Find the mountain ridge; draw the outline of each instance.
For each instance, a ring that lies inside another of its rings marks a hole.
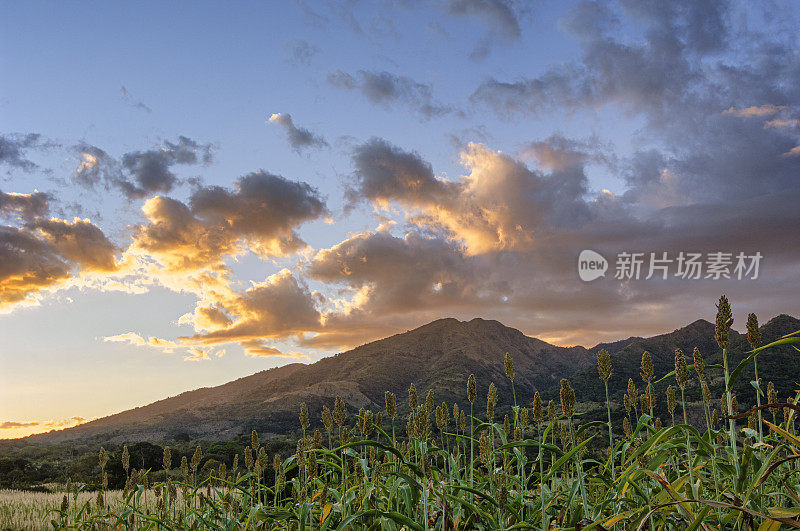
[[[458,402],[465,407],[465,384],[468,374],[475,373],[478,383],[478,396],[483,397],[490,383],[494,382],[500,392],[499,411],[510,406],[511,386],[503,370],[503,356],[507,351],[514,361],[517,375],[514,383],[518,399],[528,399],[536,391],[557,399],[556,389],[560,378],[569,378],[584,400],[604,401],[603,387],[596,374],[596,354],[602,347],[611,352],[615,372],[611,395],[620,397],[629,376],[639,385],[638,364],[644,349],[652,352],[657,378],[673,369],[675,348],[682,348],[689,357],[694,347],[699,347],[708,363],[713,363],[716,349],[713,324],[701,318],[671,332],[645,338],[632,337],[587,348],[582,346],[560,347],[522,333],[495,320],[444,318],[322,359],[312,364],[295,363],[255,373],[218,386],[199,388],[70,428],[31,436],[25,439],[42,444],[82,439],[135,440],[166,440],[180,433],[199,439],[225,439],[255,429],[266,435],[286,434],[296,430],[298,405],[305,401],[315,422],[323,404],[332,407],[335,396],[342,396],[351,412],[361,407],[382,410],[384,390],[397,394],[400,414],[407,413],[406,391],[413,381],[423,398],[428,389],[434,390],[436,401]],[[765,341],[800,328],[800,321],[784,313],[769,320],[762,328]],[[744,351],[745,335],[731,331],[733,357]]]

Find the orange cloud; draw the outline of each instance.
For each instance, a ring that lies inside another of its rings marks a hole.
[[[503,152],[490,150],[482,144],[469,143],[460,154],[461,162],[468,172],[456,183],[434,177],[431,167],[416,154],[403,151],[376,138],[356,149],[354,160],[357,169],[355,185],[348,192],[351,202],[362,197],[378,208],[389,210],[393,201],[405,208],[408,221],[427,230],[436,231],[463,245],[467,255],[477,255],[502,251],[531,249],[537,240],[557,227],[579,223],[587,218],[586,205],[583,197],[586,192],[586,180],[582,163],[585,156],[573,146],[560,145],[556,138],[530,146],[541,165],[550,169],[550,173],[535,172]]]
[[[287,269],[268,277],[264,282],[256,283],[235,298],[224,303],[225,314],[230,315],[229,321],[219,320],[217,327],[207,320],[195,324],[196,329],[210,329],[210,331],[179,339],[185,342],[210,345],[234,342],[241,342],[250,352],[262,355],[266,352],[258,342],[266,338],[278,338],[301,334],[319,329],[321,316],[316,307],[322,300],[321,296],[312,292]],[[187,316],[184,322],[192,322],[195,316],[202,317],[202,312]]]
[[[38,433],[43,433],[48,431],[76,426],[87,422],[86,418],[79,416],[74,416],[68,419],[43,421],[6,421],[0,422],[0,439],[8,439],[24,437]]]
[[[96,272],[111,272],[117,268],[114,245],[108,240],[100,229],[89,221],[76,218],[71,222],[55,218],[47,219],[36,217],[22,227],[0,226],[0,309],[8,309],[21,302],[33,303],[44,292],[56,289],[64,285],[67,280]]]
[[[793,157],[800,156],[800,145],[794,147],[789,151],[783,154],[783,157]]]
[[[181,348],[181,345],[173,341],[161,339],[154,337],[145,338],[138,334],[133,332],[129,332],[116,335],[104,337],[102,341],[106,342],[125,343],[136,346],[145,347],[145,346],[157,349],[167,353],[173,353],[176,349]]]
[[[736,109],[735,107],[731,107],[723,112],[723,114],[746,118],[757,117],[771,116],[788,108],[787,106],[778,106],[771,104],[766,104],[759,106],[752,106],[740,109]]]

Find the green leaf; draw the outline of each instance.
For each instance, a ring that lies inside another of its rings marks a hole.
[[[800,337],[790,337],[796,334],[800,333],[800,331],[787,335],[780,339],[768,344],[749,351],[750,355],[743,359],[731,373],[730,375],[727,389],[731,390],[734,382],[737,380],[739,375],[746,365],[762,352],[763,350],[787,344],[796,343],[800,343]]]

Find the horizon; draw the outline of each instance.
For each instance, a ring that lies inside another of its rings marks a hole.
[[[103,417],[97,417],[89,419],[83,419],[79,422],[69,426],[57,427],[52,427],[48,430],[44,431],[38,431],[24,435],[0,437],[0,441],[7,441],[21,439],[34,435],[45,434],[65,430],[109,416],[132,410],[127,409],[113,412]],[[184,390],[172,395],[160,397],[152,402],[146,403],[135,407],[139,408],[148,406],[158,402],[179,396],[183,394],[227,384],[237,380],[235,379],[213,386],[200,386]],[[409,333],[432,324],[438,321],[454,319],[461,323],[467,323],[476,320],[485,320],[481,318],[475,318],[467,320],[460,320],[449,317],[443,317],[421,325],[405,332],[400,332],[398,335]],[[595,343],[591,345],[553,345],[566,348],[581,347],[590,350],[604,343],[612,343],[616,341],[621,341],[634,338],[630,336],[625,338]],[[699,318],[671,332],[664,332],[649,336],[640,337],[640,339],[649,339],[681,330],[701,321],[710,324],[711,322],[703,318]],[[770,318],[760,325],[763,327],[779,317],[788,317],[795,320],[798,318],[785,314],[778,314]],[[394,336],[387,336],[356,346],[352,350],[368,344],[388,339]],[[316,363],[321,360],[305,362],[298,360],[291,363],[297,363],[305,365],[310,365]],[[730,330],[741,335],[746,335],[746,330],[740,332],[733,327]],[[258,372],[268,371],[280,367],[272,367]],[[246,378],[254,374],[245,375],[238,378]],[[346,353],[341,351],[339,354]]]
[[[511,0],[318,4],[300,1],[284,4],[169,5],[43,2],[11,5],[0,23],[0,116],[0,338],[0,438],[17,438],[100,418],[191,389],[216,385],[296,361],[309,362],[446,317],[491,319],[558,346],[585,345],[664,333],[685,326],[685,314],[713,322],[719,295],[729,296],[738,328],[752,311],[765,321],[781,314],[800,315],[800,250],[790,239],[800,221],[800,4],[784,0],[765,6],[731,2],[652,4],[619,1],[528,4]]]

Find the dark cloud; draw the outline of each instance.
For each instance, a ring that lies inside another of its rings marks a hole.
[[[202,144],[181,135],[176,142],[165,141],[161,148],[145,151],[137,151],[124,154],[121,159],[121,164],[128,176],[120,176],[116,183],[129,198],[136,199],[145,197],[150,194],[170,192],[179,181],[177,177],[170,169],[175,165],[211,164],[212,158],[212,147],[207,144]]]
[[[242,237],[270,241],[277,239],[290,246],[301,242],[293,231],[294,227],[317,218],[327,213],[325,205],[317,190],[305,182],[291,181],[280,176],[271,174],[262,170],[244,176],[237,180],[235,190],[230,190],[216,186],[200,188],[193,193],[190,200],[193,212],[207,223],[223,226],[232,233]]]
[[[459,16],[471,16],[487,24],[492,32],[499,36],[511,39],[518,39],[521,35],[520,24],[511,2],[503,0],[449,0],[448,7],[448,13]]]
[[[374,140],[354,149],[355,180],[350,195],[390,209],[399,204],[409,223],[436,236],[426,241],[427,262],[409,250],[407,242],[418,242],[419,235],[399,239],[385,233],[358,235],[317,255],[307,273],[319,281],[345,284],[353,291],[347,311],[327,315],[325,332],[307,340],[307,344],[321,346],[358,338],[357,319],[390,328],[393,320],[421,324],[433,315],[488,316],[560,342],[584,342],[630,332],[634,322],[638,334],[685,324],[686,315],[713,317],[713,302],[722,291],[748,302],[750,312],[794,311],[793,303],[768,295],[800,283],[800,254],[786,242],[786,227],[800,226],[797,158],[782,156],[790,142],[762,123],[780,111],[711,113],[704,122],[706,129],[685,140],[715,140],[716,144],[683,149],[684,141],[672,141],[683,148],[672,152],[656,149],[638,151],[622,160],[592,139],[580,141],[557,135],[525,145],[522,156],[533,166],[478,144],[467,145],[460,157],[468,172],[460,180],[446,183],[436,179],[433,168],[420,155]],[[666,252],[674,260],[680,252],[710,253],[718,251],[764,255],[759,280],[687,280],[678,278],[645,281],[650,253]],[[577,257],[582,249],[596,249],[612,262],[606,278],[587,284],[577,278]],[[585,174],[588,164],[599,164],[623,177],[629,188],[624,195],[591,191]],[[622,252],[644,252],[643,274],[640,281],[614,280],[615,255]],[[439,298],[429,285],[436,285],[436,263],[458,280],[450,299]],[[392,262],[413,265],[395,268]]]
[[[517,6],[512,2],[505,0],[448,0],[447,10],[450,15],[461,17],[470,17],[483,24],[487,30],[486,35],[479,39],[474,49],[469,55],[470,59],[477,61],[482,61],[488,57],[494,44],[498,42],[507,43],[517,41],[521,38],[520,17],[520,8],[524,3]]]
[[[24,220],[30,220],[36,217],[43,216],[48,213],[50,204],[53,198],[50,194],[37,191],[28,194],[16,193],[5,193],[0,190],[0,214],[11,217],[15,215]]]
[[[112,184],[120,183],[121,179],[120,172],[117,161],[111,156],[99,147],[83,142],[72,148],[80,156],[81,160],[73,175],[73,180],[78,184],[88,188],[92,188],[98,185],[102,182],[108,190]]]
[[[32,150],[41,149],[53,146],[51,142],[46,141],[38,134],[30,133],[28,134],[18,134],[0,135],[0,164],[4,164],[12,168],[19,169],[26,171],[31,171],[39,167],[27,157],[27,151]]]
[[[286,43],[284,48],[288,56],[288,60],[293,64],[297,65],[310,66],[312,59],[320,52],[319,48],[303,39],[295,39]]]
[[[354,181],[347,193],[351,201],[362,199],[373,201],[385,201],[398,200],[413,204],[430,204],[446,200],[449,194],[456,193],[461,185],[446,182],[436,178],[430,163],[422,159],[419,154],[405,151],[379,138],[374,138],[354,149],[353,164],[355,168]]]
[[[269,122],[274,123],[283,128],[287,135],[287,139],[294,150],[298,153],[304,149],[309,148],[319,148],[329,146],[322,136],[316,135],[307,129],[295,125],[290,114],[286,113],[278,113],[270,115]]]
[[[402,238],[396,237],[385,231],[374,233],[364,233],[354,236],[331,248],[319,252],[308,266],[308,274],[313,278],[323,282],[336,284],[343,283],[357,292],[362,289],[358,298],[361,302],[354,307],[363,315],[381,315],[456,305],[476,304],[482,299],[477,289],[479,285],[475,269],[458,246],[439,238],[426,237],[416,232],[410,232]]]
[[[777,194],[796,183],[800,161],[790,155],[800,142],[793,126],[800,96],[800,61],[792,44],[793,36],[779,31],[769,36],[752,32],[745,26],[733,24],[741,16],[726,2],[624,2],[619,11],[602,2],[579,2],[561,22],[561,28],[579,39],[582,50],[581,60],[552,68],[542,75],[513,82],[487,81],[472,94],[473,101],[485,103],[504,114],[541,114],[617,106],[633,117],[644,117],[645,129],[634,154],[623,165],[623,176],[629,187],[624,196],[627,202],[652,207],[718,200],[738,201],[754,194]],[[623,19],[641,29],[642,38],[624,42],[613,35]]]
[[[402,104],[412,109],[424,118],[436,117],[456,112],[453,107],[438,103],[434,98],[431,86],[420,83],[406,76],[398,76],[385,71],[378,72],[359,70],[355,76],[340,70],[336,70],[328,73],[327,79],[329,84],[336,88],[351,90],[357,90],[369,101],[373,104],[389,108],[397,104]]]
[[[82,142],[72,148],[80,156],[81,160],[73,175],[73,180],[81,186],[92,188],[102,183],[106,189],[117,188],[129,199],[141,199],[154,194],[170,192],[174,187],[185,182],[192,183],[193,179],[182,180],[172,171],[175,165],[209,165],[213,160],[213,146],[195,141],[184,136],[179,136],[176,142],[164,141],[161,146],[150,150],[127,152],[118,160],[99,147]]]
[[[121,85],[120,90],[123,100],[127,103],[133,107],[146,112],[152,113],[152,109],[141,101],[138,100],[133,97],[124,85]]]

